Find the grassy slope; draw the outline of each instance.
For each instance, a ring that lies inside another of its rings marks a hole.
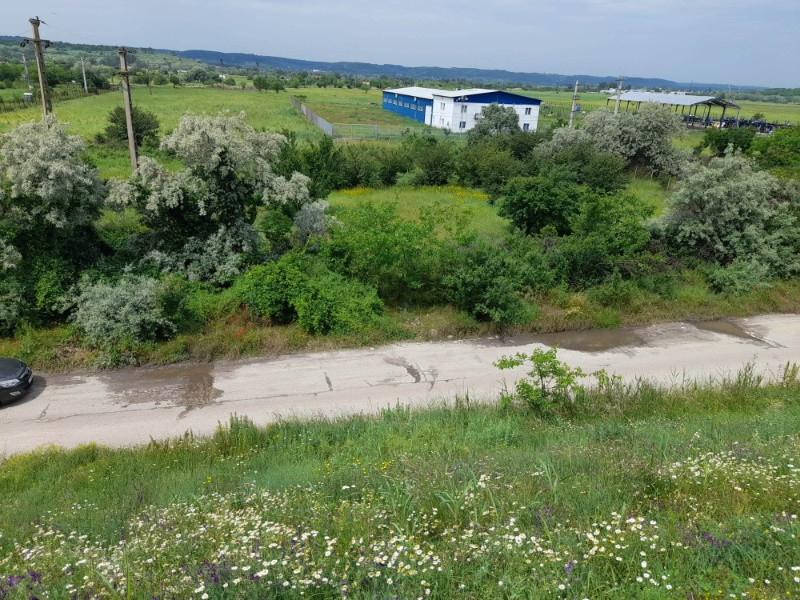
[[[7,598],[24,598],[50,590],[59,598],[70,584],[79,595],[126,583],[125,597],[251,597],[341,597],[344,584],[350,598],[430,596],[434,598],[578,598],[797,597],[800,556],[798,510],[800,502],[800,388],[796,385],[762,388],[747,374],[717,390],[689,386],[672,394],[647,388],[590,395],[567,418],[542,421],[526,410],[458,401],[455,408],[413,412],[390,410],[377,419],[353,418],[337,422],[285,422],[262,429],[238,421],[209,439],[157,443],[141,448],[113,450],[90,446],[71,451],[46,450],[0,461],[0,532],[0,594],[9,576],[21,576]]]

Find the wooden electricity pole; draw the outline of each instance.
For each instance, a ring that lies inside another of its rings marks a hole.
[[[30,77],[28,69],[26,56],[24,52],[22,54],[22,60],[24,71],[24,78],[27,84],[29,90],[32,90],[33,88],[30,81]]]
[[[621,99],[622,87],[624,82],[626,78],[624,75],[620,75],[618,79],[617,97],[615,104],[614,114],[619,114],[619,108]]]
[[[83,82],[84,91],[87,95],[88,93],[88,88],[86,74],[84,61],[84,57],[82,55],[81,57],[81,63]]]
[[[52,105],[46,78],[45,65],[42,49],[42,42],[45,42],[45,47],[49,47],[52,43],[48,40],[42,40],[39,36],[39,25],[44,22],[37,17],[29,19],[33,30],[33,39],[24,38],[22,42],[23,47],[32,41],[33,42],[38,71],[43,111],[43,118],[46,118],[48,114],[52,113]]]
[[[135,140],[132,118],[132,108],[128,72],[126,56],[127,52],[126,48],[122,47],[118,50],[120,57],[120,67],[121,85],[124,101],[130,157],[132,171],[136,170],[138,166],[137,150]]]
[[[578,95],[578,80],[576,80],[572,101],[572,105],[569,120],[569,128],[573,128],[574,116],[577,110],[577,102],[579,98]]]

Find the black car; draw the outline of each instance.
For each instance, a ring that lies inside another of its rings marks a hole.
[[[0,358],[0,405],[7,403],[23,395],[31,385],[33,377],[31,370],[25,363],[17,359],[11,358]]]

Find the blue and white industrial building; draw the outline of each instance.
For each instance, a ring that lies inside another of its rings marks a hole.
[[[495,104],[512,108],[517,112],[521,130],[536,132],[541,101],[537,99],[500,90],[479,89],[447,90],[419,87],[406,87],[395,89],[388,89],[383,92],[382,108],[433,127],[459,132],[470,131],[482,117],[483,108]]]

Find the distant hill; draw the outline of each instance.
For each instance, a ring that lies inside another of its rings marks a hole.
[[[454,67],[449,68],[428,66],[412,67],[390,64],[383,65],[359,62],[334,62],[312,61],[243,53],[227,53],[204,50],[187,50],[183,51],[164,51],[186,58],[194,59],[210,64],[234,67],[255,67],[257,63],[262,69],[277,69],[287,71],[317,71],[373,77],[382,76],[434,80],[464,80],[479,83],[504,83],[549,86],[570,86],[578,79],[584,85],[595,85],[606,82],[612,84],[617,80],[615,76],[569,75],[542,73],[512,72],[507,70]],[[627,77],[626,84],[636,87],[705,90],[717,90],[730,88],[755,90],[764,88],[756,86],[731,86],[719,83],[677,82],[659,78]]]
[[[418,81],[453,81],[487,85],[572,86],[577,78],[582,85],[593,86],[604,83],[613,88],[616,76],[571,75],[457,67],[441,67],[429,66],[409,67],[401,65],[358,62],[335,62],[313,61],[244,53],[229,53],[204,50],[192,50],[178,51],[166,49],[140,48],[130,47],[129,64],[138,63],[149,68],[169,67],[187,69],[200,63],[226,68],[255,68],[257,64],[263,70],[301,71],[335,73],[367,78],[385,77]],[[57,41],[48,51],[48,56],[60,60],[76,60],[83,54],[95,63],[113,66],[118,65],[117,47],[74,43]],[[628,77],[625,84],[635,87],[692,90],[696,92],[733,89],[743,92],[765,89],[758,86],[731,86],[727,84],[696,82],[677,82],[660,78]],[[20,37],[0,35],[0,60],[18,61]]]

